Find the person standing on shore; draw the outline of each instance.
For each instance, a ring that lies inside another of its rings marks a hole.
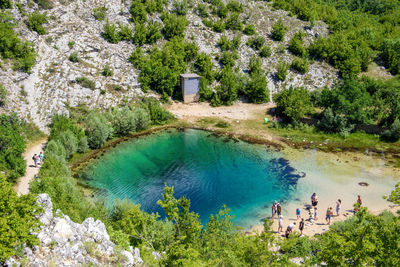
[[[330,225],[331,219],[331,217],[333,213],[332,207],[330,207],[327,209],[326,216],[326,220],[328,225]]]
[[[354,211],[354,213],[358,212],[362,204],[362,199],[360,195],[358,195],[357,201],[355,205],[353,206],[355,206]]]
[[[314,207],[314,221],[317,221],[318,219],[318,212],[317,207]]]
[[[337,216],[339,216],[341,212],[341,199],[338,199],[336,203],[336,210]]]
[[[282,215],[279,216],[278,225],[278,233],[282,232],[283,230],[283,220]]]
[[[296,212],[297,219],[300,219],[300,209],[298,208],[297,207]]]
[[[272,215],[271,219],[273,220],[276,213],[276,205],[277,203],[276,200],[272,206]]]
[[[301,220],[299,224],[300,236],[304,235],[303,234],[302,231],[303,233],[304,225],[304,218],[301,218]]]
[[[316,207],[318,203],[318,195],[317,197],[316,193],[313,193],[311,197],[311,203],[313,207]]]
[[[277,213],[277,215],[280,216],[281,214],[282,208],[280,204],[278,202],[276,207]]]

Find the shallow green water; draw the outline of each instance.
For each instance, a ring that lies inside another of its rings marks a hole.
[[[127,198],[140,205],[145,211],[163,214],[162,210],[156,203],[161,197],[164,185],[174,186],[176,197],[185,196],[191,200],[192,211],[198,212],[203,223],[207,221],[210,214],[215,214],[225,204],[231,209],[236,224],[246,227],[262,221],[264,217],[270,214],[271,203],[275,200],[284,202],[290,199],[294,191],[299,177],[278,152],[269,151],[263,146],[253,145],[243,142],[239,142],[213,135],[208,132],[188,129],[184,131],[169,130],[123,143],[108,152],[85,171],[90,186],[101,189],[96,194],[104,197],[110,201],[119,198]]]

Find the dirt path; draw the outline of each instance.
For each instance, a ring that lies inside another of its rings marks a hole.
[[[32,144],[29,144],[26,151],[23,154],[24,159],[26,160],[27,166],[26,172],[25,176],[21,177],[18,182],[14,189],[17,193],[19,195],[25,194],[29,193],[29,184],[32,179],[33,179],[34,175],[38,173],[40,166],[39,164],[39,167],[35,167],[33,162],[32,157],[35,153],[38,154],[42,151],[43,151],[43,147],[46,141],[46,139],[42,139]]]

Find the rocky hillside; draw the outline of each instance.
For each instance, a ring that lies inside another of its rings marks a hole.
[[[16,111],[23,117],[31,120],[41,128],[45,129],[51,115],[57,113],[66,113],[69,106],[76,106],[81,103],[94,107],[104,108],[112,106],[123,101],[128,101],[142,94],[138,80],[139,71],[128,61],[129,56],[136,47],[132,42],[124,41],[114,44],[107,42],[102,36],[105,20],[115,24],[128,25],[135,32],[129,11],[131,1],[113,0],[76,0],[72,1],[54,0],[50,9],[39,11],[47,13],[48,21],[44,26],[47,34],[41,35],[28,29],[26,23],[27,15],[40,9],[32,0],[21,0],[18,9],[16,3],[10,11],[17,22],[16,30],[22,38],[31,42],[37,53],[36,63],[30,73],[12,70],[11,63],[4,60],[0,72],[0,80],[8,92],[7,103],[2,111]],[[310,23],[288,16],[287,12],[273,9],[270,3],[242,0],[244,11],[239,15],[242,20],[255,25],[256,32],[266,38],[266,42],[272,49],[272,56],[262,59],[262,65],[267,74],[268,86],[271,94],[291,85],[302,86],[312,89],[331,84],[337,77],[337,71],[326,63],[318,62],[310,62],[309,70],[305,75],[290,70],[284,83],[275,78],[278,62],[290,62],[295,57],[286,50],[289,41],[300,29],[306,33],[305,40],[306,44],[318,36],[324,36],[328,34],[327,26],[318,21],[311,29]],[[193,40],[198,46],[200,52],[205,52],[215,58],[220,52],[217,42],[222,35],[232,38],[238,33],[228,29],[223,33],[214,32],[203,24],[202,19],[195,10],[199,0],[189,1],[189,9],[187,14],[188,24],[185,34],[187,40]],[[242,72],[247,70],[250,56],[259,53],[245,43],[252,37],[241,33],[241,44],[238,50],[239,57],[236,65]],[[283,42],[274,41],[269,37],[272,26],[281,18],[288,30]],[[106,19],[97,21],[92,10],[97,7],[105,7]],[[106,64],[113,70],[113,76],[105,76],[101,74]],[[161,22],[159,15],[155,14],[151,20]],[[156,46],[161,46],[165,40],[159,39]],[[77,61],[70,59],[71,55],[78,57]],[[218,62],[213,58],[215,66],[219,68]],[[172,0],[168,8],[172,10]],[[150,47],[144,44],[144,49]]]
[[[40,241],[40,245],[33,248],[24,248],[24,256],[11,258],[6,262],[6,266],[94,266],[139,266],[143,264],[139,249],[130,247],[130,251],[117,249],[111,241],[104,224],[98,220],[96,221],[92,218],[87,218],[82,224],[78,224],[70,220],[68,216],[64,215],[58,210],[54,216],[53,211],[53,206],[50,197],[46,194],[39,194],[37,202],[44,207],[44,212],[39,218],[42,224],[40,232],[36,234]]]

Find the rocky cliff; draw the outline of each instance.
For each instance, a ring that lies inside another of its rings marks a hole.
[[[103,223],[98,220],[96,221],[92,218],[88,218],[81,224],[75,223],[67,216],[58,211],[54,215],[52,210],[53,206],[50,197],[46,194],[39,194],[37,202],[44,208],[44,212],[39,218],[42,224],[40,232],[35,234],[40,239],[40,244],[32,249],[25,248],[23,257],[16,257],[9,259],[6,263],[7,266],[90,266],[113,266],[117,265],[126,266],[139,266],[143,264],[139,249],[130,247],[129,251],[116,248],[114,243],[110,241],[110,238]]]
[[[31,42],[38,54],[35,65],[30,74],[13,70],[10,62],[4,61],[0,70],[0,80],[8,92],[7,105],[3,107],[3,111],[16,111],[23,117],[36,123],[41,129],[45,129],[52,114],[68,112],[68,107],[82,103],[90,107],[106,108],[131,99],[143,94],[137,79],[139,72],[128,60],[129,55],[136,48],[132,42],[122,41],[117,44],[111,44],[102,37],[103,27],[107,20],[115,24],[127,25],[134,30],[129,11],[130,1],[118,0],[78,0],[72,1],[54,0],[52,9],[39,11],[46,12],[49,21],[44,25],[47,33],[41,36],[26,27],[26,15],[38,10],[37,4],[30,0],[21,0],[21,9],[15,5],[11,11],[17,23],[16,30],[21,37]],[[306,33],[305,42],[307,44],[318,36],[324,36],[329,33],[325,24],[318,22],[312,27],[306,22],[290,16],[286,12],[272,9],[271,3],[241,0],[245,5],[244,12],[239,16],[242,20],[255,25],[257,33],[265,37],[268,45],[272,48],[272,56],[262,59],[262,64],[267,74],[268,84],[271,94],[291,85],[302,86],[312,89],[331,84],[337,77],[337,71],[326,63],[320,62],[311,62],[309,71],[304,75],[291,71],[284,82],[278,80],[274,77],[278,63],[284,61],[289,62],[294,58],[286,49],[289,40],[300,30]],[[216,33],[204,25],[201,18],[197,15],[194,8],[202,0],[192,0],[187,16],[189,24],[186,30],[186,39],[195,41],[201,52],[206,52],[214,57],[221,53],[216,43],[223,34],[230,38],[238,33],[228,29],[223,33]],[[245,44],[250,37],[242,33],[237,65],[240,70],[246,71],[250,57],[258,53]],[[272,26],[281,18],[288,29],[284,42],[275,42],[269,36]],[[107,19],[100,21],[94,18],[93,9],[97,7],[105,7]],[[94,82],[94,86],[87,88],[76,82],[79,77],[85,77]],[[115,72],[109,78],[100,74],[107,63]],[[79,58],[79,62],[71,62],[68,58],[74,51]],[[150,20],[162,22],[158,13]],[[156,46],[161,46],[165,40],[159,40]],[[219,68],[218,62],[214,60],[215,67]],[[172,9],[172,0],[168,8]]]

